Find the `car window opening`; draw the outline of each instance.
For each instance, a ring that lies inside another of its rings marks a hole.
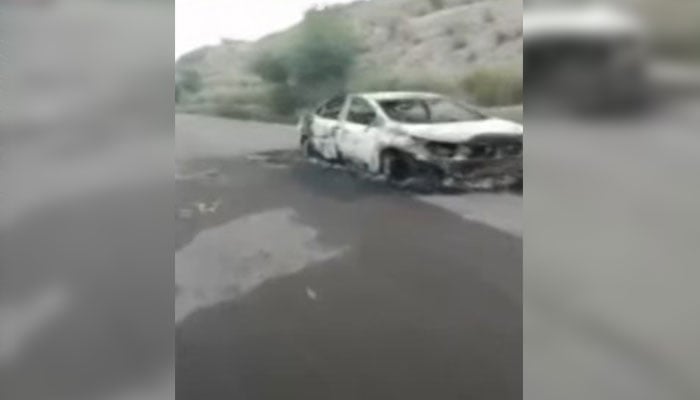
[[[484,115],[474,110],[467,108],[456,102],[447,99],[439,98],[434,99],[409,99],[389,100],[378,102],[389,118],[395,121],[403,123],[420,124],[432,124],[458,122],[465,122],[486,119]]]
[[[348,113],[347,120],[351,122],[363,125],[371,125],[376,119],[376,113],[369,104],[365,101],[361,99],[356,98],[353,99]]]

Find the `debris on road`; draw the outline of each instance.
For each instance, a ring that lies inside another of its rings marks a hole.
[[[222,199],[218,199],[212,203],[208,205],[206,203],[200,202],[195,203],[195,207],[199,213],[203,215],[216,213],[217,209],[222,205]]]
[[[288,166],[310,164],[328,170],[346,171],[367,182],[386,184],[389,183],[392,187],[402,190],[424,194],[438,193],[493,192],[507,192],[522,193],[523,175],[522,158],[517,158],[504,162],[479,167],[445,176],[426,174],[410,177],[400,182],[391,181],[384,175],[371,173],[351,165],[342,164],[316,158],[305,159],[299,151],[289,150],[281,150],[257,154],[252,157],[248,157],[248,161],[261,162],[267,165],[283,165]]]
[[[194,215],[194,210],[193,210],[189,208],[182,208],[178,210],[177,215],[178,219],[182,220],[186,220],[191,219]]]
[[[221,172],[217,169],[208,169],[203,171],[198,171],[190,173],[183,173],[179,172],[175,174],[175,180],[177,181],[196,180],[205,178],[206,179],[213,179],[217,177]]]
[[[310,287],[306,287],[306,294],[309,299],[313,301],[316,301],[318,297],[317,293],[312,289]]]
[[[291,165],[294,160],[294,155],[289,155],[285,156],[280,152],[270,152],[266,153],[262,153],[252,154],[245,157],[249,161],[263,163],[266,167],[274,169],[288,169]]]

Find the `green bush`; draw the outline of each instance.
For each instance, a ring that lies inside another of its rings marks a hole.
[[[501,45],[510,39],[509,35],[505,32],[501,31],[497,31],[495,35],[495,42],[496,46],[500,46]]]
[[[486,9],[488,10],[485,10],[482,16],[484,22],[490,24],[494,22],[495,21],[495,17],[493,13],[490,9]]]
[[[200,75],[198,71],[191,69],[179,71],[178,75],[176,78],[177,82],[176,84],[180,89],[182,91],[192,93],[196,93],[200,91],[203,87],[203,83]]]
[[[496,107],[488,108],[481,111],[492,117],[500,118],[504,119],[518,122],[523,124],[524,117],[523,106],[522,104],[516,105],[500,107]]]
[[[223,102],[214,104],[212,114],[216,116],[227,118],[239,119],[241,120],[258,119],[259,115],[251,111],[249,108],[235,104],[231,104]]]
[[[188,69],[187,70],[177,71],[175,77],[175,99],[176,103],[180,103],[200,92],[203,88],[203,83],[200,75],[196,70]]]
[[[236,94],[224,97],[217,97],[201,104],[191,106],[199,113],[213,115],[222,117],[246,120],[255,120],[290,123],[295,121],[293,118],[279,114],[273,112],[268,102],[268,97],[266,96],[263,101],[259,101],[252,99],[241,99]]]
[[[337,92],[345,90],[350,71],[361,48],[351,27],[346,24],[330,10],[312,10],[308,11],[295,37],[289,42],[273,51],[260,55],[252,66],[253,71],[270,85],[268,104],[271,110],[279,115],[286,116],[291,115],[299,108],[315,103]]]
[[[455,50],[460,50],[466,48],[469,44],[467,40],[467,39],[461,37],[456,39],[455,39],[451,47]]]
[[[289,78],[289,68],[283,55],[271,53],[264,53],[255,60],[253,64],[253,71],[264,80],[275,83],[286,83]]]
[[[357,92],[390,91],[426,91],[447,94],[452,94],[455,90],[455,85],[448,80],[426,73],[378,74],[374,71],[365,71],[349,83],[349,90]]]
[[[463,89],[471,95],[478,104],[485,106],[497,106],[518,104],[522,103],[523,97],[522,74],[522,70],[517,68],[487,68],[478,70],[464,78],[461,85]]]
[[[339,17],[323,11],[309,11],[302,24],[298,39],[289,53],[288,62],[292,79],[300,85],[313,84],[330,80],[346,80],[350,70],[355,61],[359,49],[358,42],[352,30]]]
[[[307,14],[293,40],[273,50],[258,56],[252,66],[253,72],[269,83],[289,83],[293,85],[313,85],[321,82],[346,80],[360,50],[362,49],[352,29],[342,20],[331,12],[322,10],[310,10]]]
[[[282,115],[292,115],[298,107],[303,106],[303,101],[297,92],[289,86],[285,84],[280,84],[272,87],[269,93],[269,104],[272,111],[277,114]]]
[[[441,10],[445,8],[445,0],[429,0],[430,3],[434,11],[435,10]]]

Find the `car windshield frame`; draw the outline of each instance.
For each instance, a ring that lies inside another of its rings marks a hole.
[[[401,98],[378,100],[377,103],[386,117],[395,122],[407,124],[439,124],[448,123],[471,122],[484,120],[489,118],[489,117],[473,108],[466,105],[458,101],[444,97],[412,97],[410,98]],[[435,103],[444,103],[454,108],[454,111],[464,112],[464,115],[451,118],[444,117],[435,119],[433,114]],[[407,115],[403,115],[397,114],[402,111],[397,109],[391,105],[397,105],[403,103],[416,107],[420,107],[425,113],[425,118],[419,119],[415,119],[407,118]],[[469,113],[470,117],[464,117]]]

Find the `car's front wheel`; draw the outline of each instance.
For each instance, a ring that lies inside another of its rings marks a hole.
[[[312,141],[309,137],[305,135],[306,136],[302,136],[300,143],[301,152],[303,157],[308,159],[315,158],[320,158],[320,153],[316,149]]]
[[[380,159],[381,173],[391,182],[400,183],[405,181],[412,176],[412,166],[411,161],[408,156],[398,151],[390,150],[382,152]]]

